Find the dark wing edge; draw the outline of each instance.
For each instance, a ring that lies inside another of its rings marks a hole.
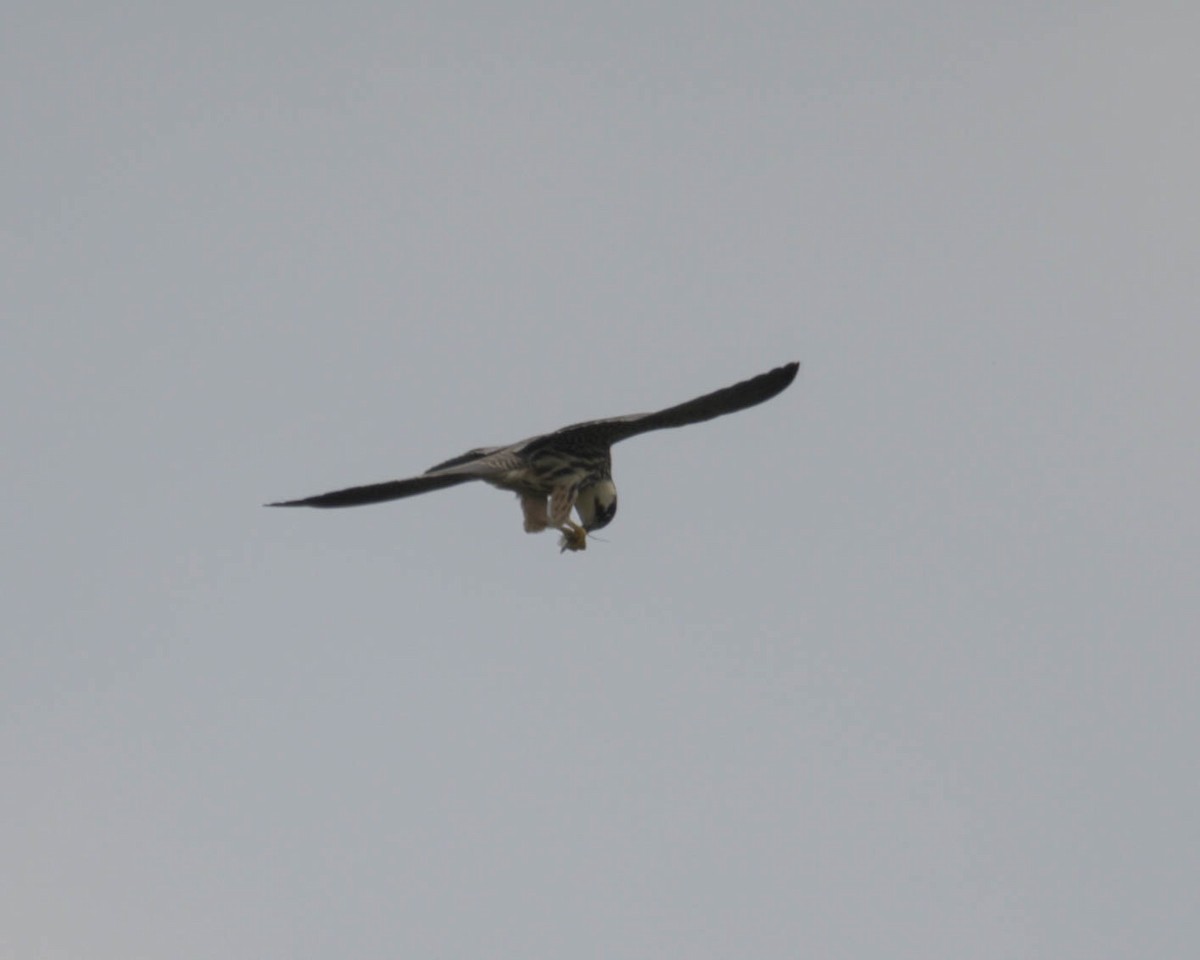
[[[504,448],[500,446],[474,448],[465,453],[434,465],[425,471],[426,475],[434,473],[445,469],[464,465],[481,459]]]
[[[551,435],[556,438],[572,435],[613,444],[649,431],[678,427],[699,423],[760,404],[780,394],[793,382],[801,365],[797,362],[792,362],[746,380],[685,402],[656,412],[582,423],[564,428]]]
[[[264,504],[270,507],[304,507],[333,508],[358,506],[400,499],[467,482],[478,478],[462,474],[434,476],[426,475],[405,479],[343,489],[301,499]]]

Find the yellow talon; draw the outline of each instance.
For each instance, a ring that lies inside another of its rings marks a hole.
[[[560,553],[569,550],[575,552],[586,549],[587,530],[576,524],[569,522],[560,528],[563,535],[560,540]]]

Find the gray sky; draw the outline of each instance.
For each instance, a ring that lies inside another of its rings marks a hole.
[[[1200,775],[1197,768],[1200,215],[1200,16],[1190,4],[637,4],[380,4],[9,4],[0,36],[3,145],[3,665],[0,671],[0,958],[760,957],[1188,957],[1200,949]],[[586,554],[559,556],[552,536],[525,536],[514,499],[479,484],[352,512],[263,511],[261,502],[410,474],[475,445],[513,440],[576,420],[656,409],[794,359],[805,365],[793,388],[764,407],[698,427],[635,439],[614,450],[621,514]]]

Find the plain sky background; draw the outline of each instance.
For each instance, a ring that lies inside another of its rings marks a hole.
[[[1200,14],[1193,3],[55,3],[9,2],[0,33],[2,192],[3,635],[0,674],[0,958],[164,958],[1150,958],[1200,954],[1200,578],[1200,133]],[[264,511],[261,502],[407,475],[473,446],[514,440],[577,420],[657,409],[794,359],[805,365],[792,389],[763,407],[698,427],[637,438],[614,450],[621,513],[587,553],[560,556],[553,535],[526,536],[515,499],[479,484],[354,511]]]

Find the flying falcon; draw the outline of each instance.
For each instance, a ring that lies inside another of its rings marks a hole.
[[[517,493],[523,511],[525,531],[535,533],[552,528],[561,532],[560,552],[585,550],[587,534],[609,524],[617,511],[617,491],[611,475],[611,445],[649,431],[686,426],[752,407],[778,395],[793,382],[800,364],[793,362],[736,384],[659,411],[579,423],[509,445],[478,448],[433,466],[420,476],[334,491],[301,499],[266,504],[273,507],[351,507],[399,499],[476,480]],[[579,524],[570,519],[572,508],[578,513]]]

